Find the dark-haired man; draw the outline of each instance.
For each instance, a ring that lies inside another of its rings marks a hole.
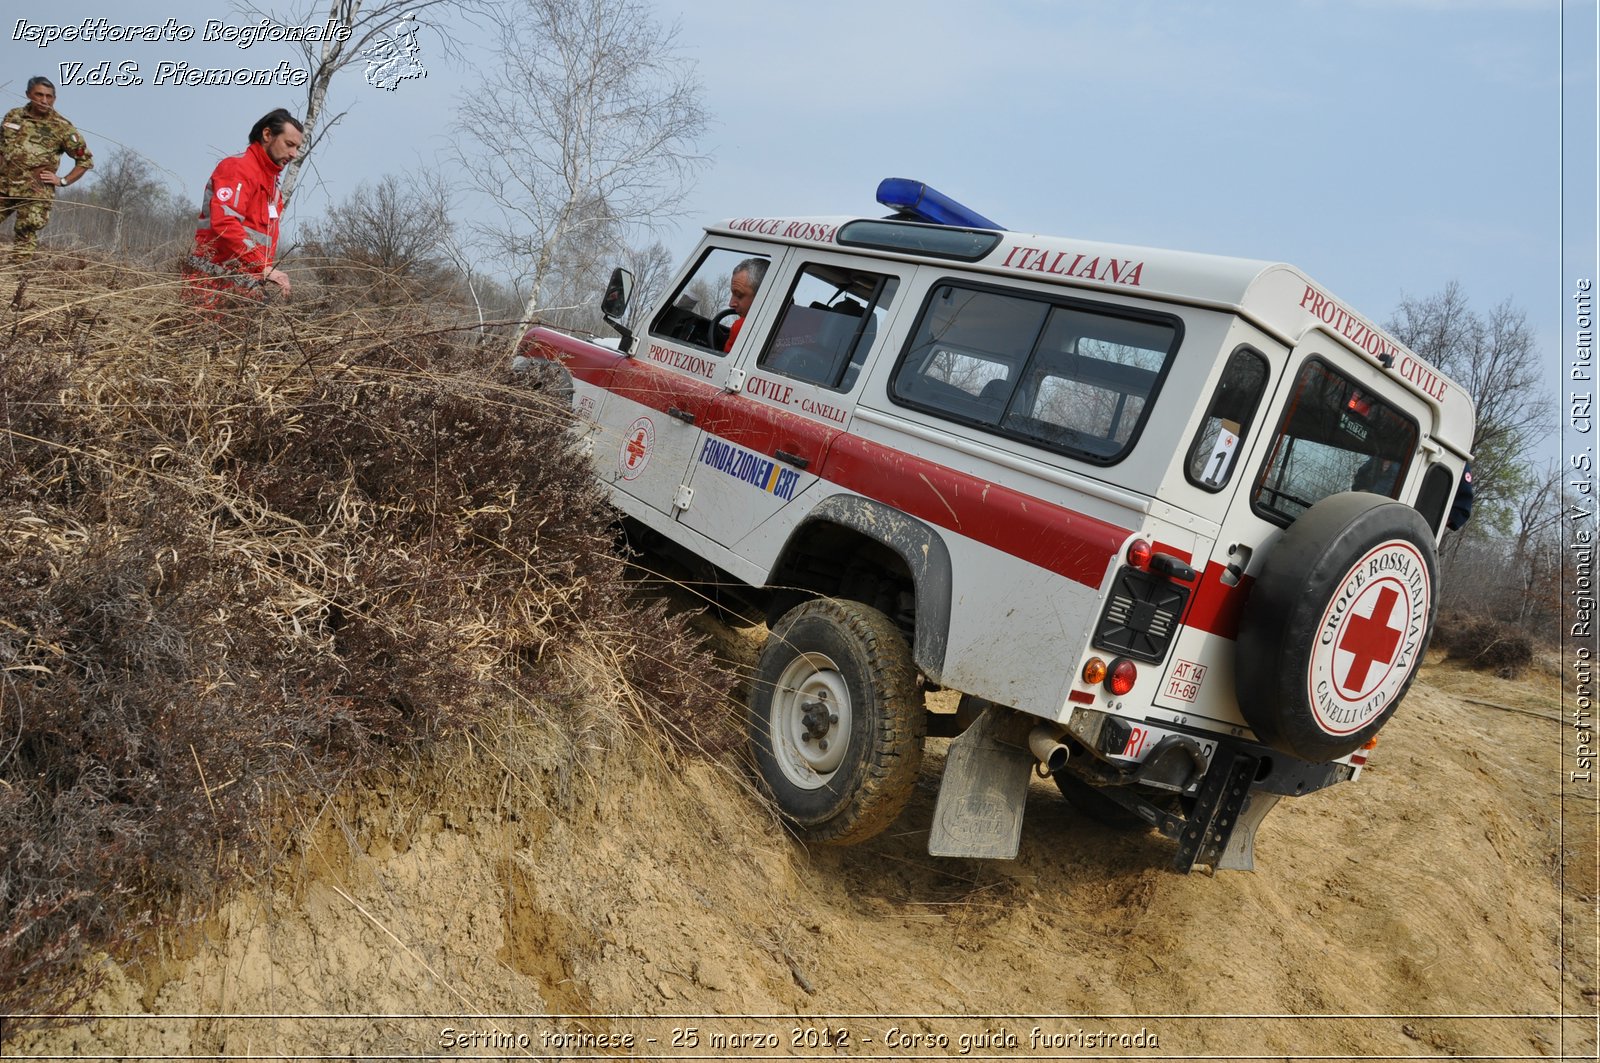
[[[211,174],[200,209],[194,247],[185,268],[191,294],[197,302],[216,308],[229,294],[259,300],[270,283],[287,296],[291,288],[288,276],[274,266],[282,206],[278,180],[285,165],[298,156],[303,142],[303,125],[282,108],[269,112],[252,126],[245,152],[223,159]]]
[[[13,259],[23,262],[36,251],[38,232],[47,224],[56,189],[75,183],[93,164],[91,151],[70,121],[54,110],[57,89],[49,79],[38,75],[27,82],[27,105],[9,110],[0,121],[0,222],[15,213]],[[72,159],[75,167],[64,177],[57,172],[62,154]]]

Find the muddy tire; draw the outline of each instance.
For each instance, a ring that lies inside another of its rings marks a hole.
[[[1417,673],[1431,635],[1437,609],[1437,563],[1432,531],[1415,508],[1377,495],[1348,491],[1321,500],[1289,527],[1273,550],[1245,605],[1236,646],[1235,684],[1240,710],[1260,741],[1281,752],[1316,764],[1353,753],[1373,737],[1395,712]]]
[[[820,597],[789,610],[772,630],[759,660],[747,724],[758,775],[783,815],[805,840],[850,845],[877,835],[897,817],[911,795],[919,769],[926,723],[909,648],[895,625],[882,612],[856,602]]]

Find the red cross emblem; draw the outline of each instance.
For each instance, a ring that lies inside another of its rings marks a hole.
[[[1358,696],[1365,686],[1371,668],[1376,664],[1390,664],[1402,636],[1402,630],[1388,624],[1400,595],[1393,586],[1384,586],[1381,590],[1375,607],[1369,616],[1352,615],[1338,644],[1338,650],[1354,655],[1350,668],[1340,685],[1348,693]]]
[[[641,428],[626,445],[627,465],[631,470],[639,461],[645,457],[647,450],[645,444],[646,432]]]

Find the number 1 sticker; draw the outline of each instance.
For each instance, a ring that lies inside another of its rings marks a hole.
[[[1204,481],[1208,486],[1217,487],[1224,483],[1230,470],[1237,453],[1240,437],[1236,434],[1239,427],[1237,423],[1223,420],[1220,424],[1219,433],[1211,454],[1206,461]]]

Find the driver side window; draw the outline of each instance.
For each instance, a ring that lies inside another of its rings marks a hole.
[[[751,302],[758,293],[769,260],[766,256],[725,248],[712,248],[706,252],[651,325],[652,333],[719,356],[724,353],[737,333]]]

